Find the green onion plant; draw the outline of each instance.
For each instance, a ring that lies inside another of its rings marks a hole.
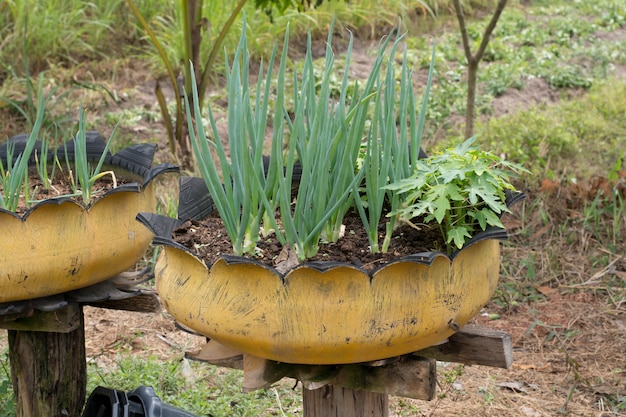
[[[317,92],[311,48],[311,41],[309,36],[303,72],[300,77],[294,73],[294,119],[286,118],[289,136],[285,166],[286,175],[280,177],[279,186],[281,219],[287,241],[291,244],[301,261],[317,254],[319,241],[336,242],[340,236],[343,217],[351,206],[353,189],[362,179],[364,171],[355,172],[362,140],[366,131],[369,103],[376,95],[373,82],[368,81],[362,91],[355,87],[352,95],[348,97],[348,80],[352,40],[348,47],[339,96],[335,101],[331,96],[331,81],[336,71],[333,58],[331,29],[327,42],[324,72]],[[295,204],[291,204],[292,173],[296,160],[302,169]],[[381,59],[379,55],[373,72],[380,70]],[[279,153],[275,163],[282,167],[283,159]]]
[[[232,64],[227,65],[228,102],[228,156],[209,105],[208,112],[211,135],[207,135],[202,120],[196,84],[193,79],[193,98],[187,97],[188,109],[194,107],[194,115],[188,110],[189,129],[193,150],[201,172],[227,230],[236,255],[254,253],[260,230],[274,230],[281,244],[288,244],[302,261],[317,254],[320,241],[336,242],[340,237],[343,218],[355,202],[370,233],[373,250],[378,251],[377,230],[385,201],[391,201],[394,208],[399,205],[399,197],[381,187],[393,179],[410,177],[412,170],[412,162],[418,158],[425,111],[422,107],[418,125],[410,73],[407,66],[405,53],[398,95],[394,67],[395,53],[402,39],[395,31],[381,42],[371,73],[362,86],[350,83],[349,74],[352,40],[348,46],[344,67],[339,71],[334,64],[331,29],[328,36],[324,68],[320,77],[316,77],[309,36],[302,72],[294,70],[292,84],[286,82],[289,29],[286,33],[277,74],[275,95],[271,97],[272,75],[276,52],[274,47],[265,76],[262,70],[254,91],[248,83],[249,56],[244,28]],[[263,165],[263,141],[270,121],[267,115],[271,103],[273,115],[271,128],[273,132],[268,165]],[[357,167],[364,141],[369,144],[364,162]],[[336,73],[343,73],[338,94],[333,90]],[[362,198],[358,193],[358,187],[365,180],[366,191]],[[394,223],[390,221],[388,236],[384,249],[388,247]],[[276,213],[280,213],[281,229],[277,227]],[[285,105],[290,98],[292,112],[287,111]],[[300,178],[293,176],[297,166]],[[396,120],[404,127],[397,130]],[[296,188],[295,199],[291,192]]]
[[[43,95],[39,95],[36,116],[31,132],[27,140],[24,151],[18,155],[14,155],[15,148],[11,146],[7,146],[7,167],[4,166],[0,159],[0,168],[1,172],[0,179],[2,190],[0,190],[0,200],[1,208],[14,212],[18,207],[20,197],[24,189],[28,190],[28,181],[29,159],[35,147],[42,124],[45,111],[45,101]],[[28,191],[23,195],[28,196]]]
[[[39,150],[35,149],[34,157],[35,159],[35,164],[38,175],[44,189],[49,189],[52,185],[52,180],[54,177],[57,164],[53,163],[59,160],[55,154],[50,168],[48,164],[49,163],[50,149],[47,137],[42,138],[42,144]]]
[[[384,187],[389,183],[407,178],[412,174],[415,163],[419,157],[428,99],[434,66],[435,48],[433,47],[432,58],[418,121],[412,82],[412,72],[408,69],[406,49],[404,51],[399,82],[396,81],[395,56],[397,44],[403,37],[398,37],[387,60],[386,73],[379,75],[376,81],[380,99],[375,100],[374,115],[371,120],[372,126],[367,136],[367,145],[363,162],[365,182],[360,193],[355,192],[355,204],[367,232],[372,253],[387,252],[391,241],[392,234],[396,226],[397,216],[391,216],[386,224],[385,236],[381,247],[379,243],[379,224],[384,215],[383,209],[394,211],[399,208],[402,194]]]
[[[88,158],[87,149],[85,119],[85,112],[82,106],[79,112],[78,130],[74,142],[75,148],[73,165],[75,170],[75,176],[73,182],[75,185],[80,187],[80,193],[84,204],[89,204],[92,198],[92,190],[96,181],[107,175],[111,175],[115,188],[116,186],[116,178],[113,171],[107,171],[101,172],[102,166],[104,162],[116,131],[117,127],[115,127],[111,137],[107,143],[95,167],[92,167]],[[69,162],[66,166],[70,167]]]
[[[78,125],[78,130],[74,143],[74,158],[71,162],[65,148],[65,167],[63,167],[57,155],[52,158],[48,157],[50,153],[49,141],[44,137],[38,147],[38,140],[44,118],[46,98],[41,93],[38,98],[37,115],[32,129],[25,143],[24,149],[17,155],[14,143],[8,142],[6,148],[6,165],[0,158],[0,208],[13,212],[17,211],[21,198],[27,207],[37,202],[35,198],[36,188],[32,190],[29,178],[29,168],[34,160],[35,169],[44,188],[48,189],[52,187],[56,168],[68,170],[74,193],[59,196],[64,197],[82,196],[83,204],[87,205],[92,201],[94,183],[105,175],[112,175],[114,188],[117,184],[113,171],[101,171],[112,140],[108,141],[94,168],[87,155],[85,117],[85,113],[81,108]],[[115,133],[115,127],[112,137]]]
[[[234,57],[231,69],[227,71],[229,107],[228,112],[228,142],[229,158],[223,145],[212,110],[208,108],[209,122],[212,136],[208,136],[202,122],[202,114],[196,81],[192,71],[192,98],[185,95],[188,126],[193,151],[199,168],[233,245],[234,254],[253,253],[258,240],[261,221],[265,217],[272,229],[278,230],[273,216],[276,205],[269,201],[276,188],[275,183],[276,175],[271,166],[266,174],[263,162],[263,147],[270,96],[269,91],[275,57],[275,49],[270,58],[265,81],[262,76],[264,71],[261,65],[257,85],[257,96],[253,106],[248,76],[249,60],[246,38],[244,29]],[[287,58],[285,53],[281,59],[280,65],[284,72]],[[280,131],[275,129],[276,143],[281,141]],[[274,117],[280,120],[283,116],[282,111]],[[192,106],[194,110],[194,118],[189,110]],[[282,152],[281,148],[273,152]]]

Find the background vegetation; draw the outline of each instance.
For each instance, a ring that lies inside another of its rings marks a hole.
[[[530,170],[516,180],[518,188],[527,191],[528,197],[506,221],[512,237],[503,247],[502,279],[490,308],[494,326],[513,321],[523,327],[519,341],[536,342],[535,356],[554,348],[568,365],[561,380],[549,379],[544,384],[553,395],[540,405],[529,404],[540,415],[606,413],[613,416],[625,411],[623,337],[611,338],[608,328],[616,329],[624,311],[626,275],[626,226],[624,153],[626,149],[626,9],[620,0],[579,1],[537,0],[509,2],[493,33],[478,73],[476,143]],[[162,162],[172,162],[151,83],[165,76],[163,63],[124,1],[3,0],[0,4],[0,141],[30,129],[28,115],[35,114],[37,78],[42,74],[48,98],[43,133],[60,141],[76,123],[80,103],[89,110],[88,125],[106,135],[120,122],[119,140],[112,146],[119,149],[130,142],[149,141],[160,143]],[[441,0],[327,0],[316,6],[295,5],[284,9],[259,7],[252,0],[246,4],[249,47],[255,59],[266,58],[275,39],[281,39],[289,21],[295,52],[309,29],[322,47],[334,16],[337,39],[345,38],[347,28],[357,35],[364,63],[382,35],[400,20],[407,33],[408,58],[415,71],[416,96],[421,96],[434,39],[437,49],[424,143],[426,150],[450,146],[463,140],[467,67],[451,1]],[[300,396],[287,385],[249,395],[239,393],[240,373],[182,361],[180,350],[167,360],[134,356],[121,347],[115,365],[108,369],[90,366],[90,388],[101,385],[130,390],[141,384],[152,385],[165,401],[202,415],[298,415]],[[176,2],[165,0],[137,0],[136,5],[152,27],[171,61],[179,63],[185,49]],[[597,307],[594,323],[578,319],[552,326],[537,311],[556,300],[547,289],[555,290],[562,299],[589,299],[587,317]],[[469,17],[468,28],[471,42],[478,42],[496,0],[467,0],[462,3]],[[231,12],[220,2],[206,0],[204,7],[205,24],[203,54],[208,54],[212,42]],[[492,415],[505,415],[512,405],[504,394],[488,385],[473,393],[482,410],[494,410]],[[208,98],[216,108],[227,106],[223,82],[223,59],[217,59]],[[0,416],[11,416],[11,394],[6,357],[2,357],[0,371]],[[395,414],[408,416],[433,414],[445,401],[426,411],[426,405],[396,398]],[[468,370],[443,368],[441,382],[443,396],[455,396],[453,387]],[[603,331],[597,320],[606,324],[606,331],[597,335],[595,352],[587,358],[583,348],[585,331]],[[242,27],[238,18],[223,45],[232,55]],[[175,201],[168,183],[161,194],[161,210],[175,213]],[[195,372],[194,390],[186,389],[188,366]],[[614,350],[609,356],[599,349],[607,342]],[[292,65],[301,65],[301,56],[293,52]],[[568,385],[565,394],[558,387]],[[519,324],[522,317],[531,321]]]

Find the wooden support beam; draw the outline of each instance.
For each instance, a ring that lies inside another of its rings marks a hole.
[[[78,303],[70,303],[65,306],[53,311],[47,312],[30,309],[26,314],[22,314],[17,318],[7,315],[0,316],[0,328],[9,330],[22,331],[30,331],[60,333],[68,333],[77,329],[81,324],[82,309]]]
[[[160,302],[157,295],[154,291],[140,290],[142,291],[133,297],[117,300],[109,300],[85,303],[94,307],[101,308],[149,313],[160,312],[161,308]]]
[[[315,390],[326,385],[332,385],[358,391],[365,391],[424,400],[433,400],[436,390],[436,365],[435,360],[408,355],[384,362],[379,367],[366,364],[332,365],[302,365],[281,363],[244,354],[243,355],[214,341],[211,341],[197,353],[185,355],[190,359],[204,361],[215,365],[244,370],[244,392],[268,387],[284,377],[294,378],[301,381],[307,390]]]
[[[511,367],[513,360],[511,336],[505,332],[474,325],[468,325],[450,337],[448,342],[419,351],[414,353],[415,355],[432,358],[441,361],[462,363],[466,364],[496,367],[507,369]]]

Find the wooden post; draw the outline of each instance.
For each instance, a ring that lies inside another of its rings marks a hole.
[[[152,291],[120,292],[105,282],[81,290],[73,295],[73,300],[61,308],[53,307],[54,303],[39,302],[39,306],[46,306],[45,311],[29,308],[20,313],[0,316],[0,328],[8,330],[9,348],[9,357],[12,381],[16,405],[16,417],[80,417],[85,403],[87,379],[83,304],[89,304],[103,308],[154,313],[161,309],[156,293]]]
[[[80,417],[85,402],[87,377],[86,373],[84,319],[82,307],[76,303],[70,303],[66,308],[52,312],[39,314],[38,320],[58,324],[59,320],[79,320],[76,324],[67,323],[72,330],[65,332],[14,330],[8,330],[9,350],[9,359],[11,367],[11,374],[16,404],[16,417]]]
[[[387,394],[356,390],[331,385],[327,385],[323,387],[315,390],[303,389],[303,417],[389,417],[389,398]]]

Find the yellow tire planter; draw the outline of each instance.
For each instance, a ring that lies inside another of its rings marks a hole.
[[[166,245],[155,266],[156,286],[165,308],[180,323],[224,345],[248,354],[281,362],[304,364],[349,364],[388,358],[413,352],[442,342],[476,315],[492,296],[499,278],[500,258],[499,240],[479,239],[456,254],[452,260],[443,254],[425,254],[408,257],[389,264],[370,274],[350,265],[331,264],[327,267],[303,264],[282,276],[271,268],[240,257],[223,257],[209,269],[202,261],[181,247],[156,238],[155,243]]]
[[[133,179],[142,178],[142,183],[128,183],[110,191],[87,208],[68,197],[46,200],[33,207],[23,216],[0,209],[0,304],[54,295],[89,286],[111,278],[131,268],[143,256],[151,241],[153,235],[135,220],[139,212],[156,210],[156,200],[152,179],[161,172],[177,170],[173,165],[163,165],[150,168],[154,147],[147,145],[152,151],[138,145],[129,153],[128,148],[112,157],[113,164],[126,167],[130,170],[109,165],[119,176]],[[132,157],[149,160],[147,166],[133,165]],[[131,156],[130,162],[123,157]]]

